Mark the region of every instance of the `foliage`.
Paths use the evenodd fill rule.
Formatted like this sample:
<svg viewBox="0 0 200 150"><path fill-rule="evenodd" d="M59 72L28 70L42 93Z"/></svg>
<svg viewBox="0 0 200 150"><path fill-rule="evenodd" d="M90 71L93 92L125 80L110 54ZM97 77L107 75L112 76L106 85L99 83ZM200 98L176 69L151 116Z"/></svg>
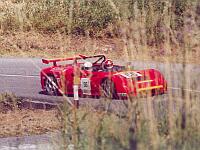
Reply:
<svg viewBox="0 0 200 150"><path fill-rule="evenodd" d="M2 19L0 20L3 30L19 30L21 25L24 30L28 30L33 29L44 32L55 32L59 30L63 32L85 32L89 30L97 30L105 28L109 23L114 22L116 15L114 11L110 9L109 5L107 1L102 1L98 0L96 1L82 0L78 1L62 0L42 0L32 1L34 0L20 1L21 0L13 2L7 1L7 5L2 3Z"/></svg>
<svg viewBox="0 0 200 150"><path fill-rule="evenodd" d="M23 31L36 30L42 32L57 32L57 31L76 34L88 35L94 35L101 31L105 30L111 26L110 34L121 36L124 25L121 25L120 21L126 22L128 21L139 24L142 19L144 19L147 41L148 44L162 44L166 39L164 35L167 28L167 23L171 22L170 29L175 31L184 26L184 17L189 8L193 9L191 15L198 15L198 4L196 0L191 1L183 0L175 0L171 1L167 0L150 0L152 1L144 0L112 0L114 1L106 0L79 0L75 1L65 0L17 0L6 0L0 3L0 22L2 31L23 30ZM131 25L126 28L132 28Z"/></svg>

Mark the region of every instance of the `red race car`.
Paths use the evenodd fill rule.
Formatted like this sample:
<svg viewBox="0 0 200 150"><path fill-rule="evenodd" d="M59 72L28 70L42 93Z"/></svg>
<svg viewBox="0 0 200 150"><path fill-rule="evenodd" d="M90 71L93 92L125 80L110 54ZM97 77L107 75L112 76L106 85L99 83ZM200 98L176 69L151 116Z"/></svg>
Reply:
<svg viewBox="0 0 200 150"><path fill-rule="evenodd" d="M143 96L149 94L154 95L163 94L167 92L167 83L163 75L159 71L154 69L140 70L132 70L128 67L113 64L113 60L107 59L104 55L100 55L88 56L80 55L72 58L56 59L42 59L42 62L46 64L53 63L53 66L43 69L40 74L41 78L41 85L43 90L49 95L60 95L58 94L72 95L74 94L73 85L76 84L78 85L78 90L79 96L83 96L83 97L87 95L97 97L103 96L111 98L123 98L139 96Z"/></svg>

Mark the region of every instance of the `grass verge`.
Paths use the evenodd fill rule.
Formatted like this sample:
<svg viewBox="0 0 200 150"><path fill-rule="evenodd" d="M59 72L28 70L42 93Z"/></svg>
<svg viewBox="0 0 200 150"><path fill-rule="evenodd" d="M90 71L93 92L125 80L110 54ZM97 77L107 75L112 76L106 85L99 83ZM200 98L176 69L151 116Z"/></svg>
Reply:
<svg viewBox="0 0 200 150"><path fill-rule="evenodd" d="M198 110L199 103L197 99L198 98L191 100L191 106L187 113L187 128L183 129L181 124L182 114L182 100L178 98L173 98L173 107L171 107L168 95L139 99L133 99L123 106L127 111L123 115L119 115L120 110L118 109L114 112L109 109L108 105L111 101L106 100L105 103L101 103L101 108L104 107L103 109L94 109L94 106L90 105L85 105L78 110L65 103L65 102L56 109L45 110L37 109L38 110L23 109L19 107L15 107L15 103L11 102L11 98L13 101L13 95L5 94L1 96L1 108L4 108L9 101L10 109L6 109L6 111L0 113L0 136L2 137L41 134L52 132L59 132L60 134L59 139L54 139L54 144L58 145L60 149L66 149L72 143L77 149L111 149L109 150L120 149L124 150L133 149L165 149L169 148L176 149L197 149L199 144L199 130L200 130L198 122L200 120ZM118 106L124 104L119 102ZM117 108L116 104L113 108Z"/></svg>

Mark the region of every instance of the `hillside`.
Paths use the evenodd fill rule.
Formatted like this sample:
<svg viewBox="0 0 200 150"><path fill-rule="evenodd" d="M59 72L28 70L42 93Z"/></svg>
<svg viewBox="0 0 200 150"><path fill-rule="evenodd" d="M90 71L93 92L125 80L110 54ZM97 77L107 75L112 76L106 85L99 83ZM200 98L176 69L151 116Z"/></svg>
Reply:
<svg viewBox="0 0 200 150"><path fill-rule="evenodd" d="M154 0L150 1L140 0L135 1L131 0L112 0L105 1L95 0L83 0L71 2L70 1L50 0L5 0L0 2L0 56L43 56L60 57L64 55L73 55L76 53L106 53L112 56L121 55L130 59L157 59L163 61L168 58L171 61L185 61L198 63L200 43L199 44L200 26L200 5L197 0L189 1L180 0L176 1L162 0L158 1ZM184 57L187 52L187 61Z"/></svg>

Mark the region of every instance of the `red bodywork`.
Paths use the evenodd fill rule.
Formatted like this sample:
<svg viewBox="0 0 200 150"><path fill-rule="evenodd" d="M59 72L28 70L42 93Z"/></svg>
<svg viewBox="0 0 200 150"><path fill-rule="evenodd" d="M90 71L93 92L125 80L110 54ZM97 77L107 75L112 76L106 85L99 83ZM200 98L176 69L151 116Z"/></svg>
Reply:
<svg viewBox="0 0 200 150"><path fill-rule="evenodd" d="M89 78L90 82L91 96L101 96L102 94L101 89L102 91L102 84L107 78L113 83L115 95L119 97L135 96L142 95L150 90L153 95L162 94L167 93L167 83L163 75L159 71L154 69L140 70L133 70L127 69L123 66L115 65L112 70L108 70L102 69L102 65L106 60L105 55L86 56L80 55L73 58L59 59L55 59L49 60L45 59L41 60L46 64L53 63L53 66L43 69L40 74L41 78L41 87L45 92L45 81L49 76L53 76L57 83L57 87L59 90L64 89L62 93L67 95L69 94L73 94L74 70L74 65L72 62L71 64L59 65L56 63L61 61L76 60L77 64L75 65L78 66L81 71L80 78L80 82L83 77L84 78ZM98 60L93 62L93 70L91 73L87 70L82 69L83 63L89 59L93 58ZM79 85L79 94L84 96L83 92L81 88L82 81Z"/></svg>

